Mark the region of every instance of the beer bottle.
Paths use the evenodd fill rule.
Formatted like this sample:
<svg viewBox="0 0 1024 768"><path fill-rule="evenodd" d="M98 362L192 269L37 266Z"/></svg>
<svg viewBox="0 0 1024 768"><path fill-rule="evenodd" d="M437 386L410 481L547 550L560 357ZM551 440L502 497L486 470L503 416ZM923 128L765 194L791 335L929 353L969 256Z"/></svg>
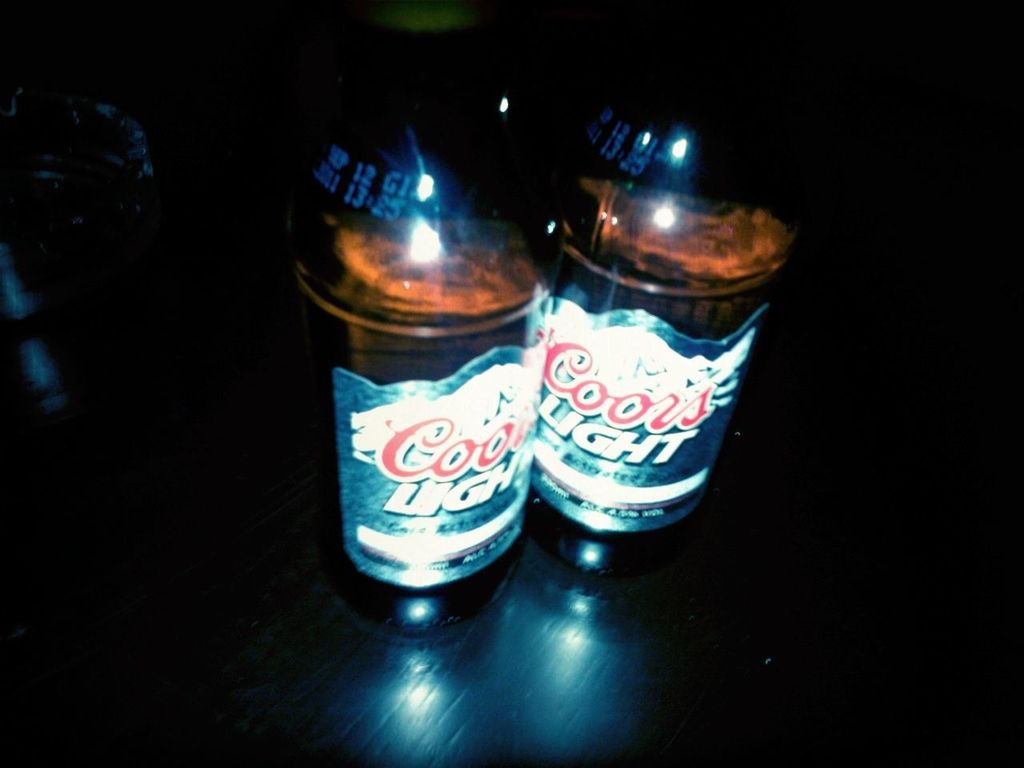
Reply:
<svg viewBox="0 0 1024 768"><path fill-rule="evenodd" d="M527 178L506 127L512 105L503 87L501 27L490 19L489 5L477 3L355 3L342 32L342 63L334 121L320 153L295 187L290 215L290 235L324 420L324 497L321 520L326 561L344 594L361 610L401 625L427 625L457 620L486 602L502 582L513 559L528 491L539 379L543 362L542 325L561 234L552 200Z"/></svg>
<svg viewBox="0 0 1024 768"><path fill-rule="evenodd" d="M672 554L686 531L681 522L695 510L704 495L767 308L768 291L791 250L796 232L791 180L774 137L753 125L733 124L686 101L688 93L635 79L626 87L608 87L603 95L578 99L564 108L565 135L558 183L565 219L564 257L547 326L547 352L535 450L531 520L542 542L581 568L615 572L646 567Z"/></svg>

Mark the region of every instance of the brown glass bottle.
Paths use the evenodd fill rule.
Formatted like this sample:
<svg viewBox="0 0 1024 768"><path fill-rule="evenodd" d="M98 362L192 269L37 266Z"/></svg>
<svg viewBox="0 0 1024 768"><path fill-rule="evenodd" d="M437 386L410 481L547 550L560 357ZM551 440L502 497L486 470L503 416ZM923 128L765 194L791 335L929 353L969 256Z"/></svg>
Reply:
<svg viewBox="0 0 1024 768"><path fill-rule="evenodd" d="M642 98L625 105L595 102L570 116L559 178L566 234L565 253L548 324L549 349L542 392L530 524L540 542L580 568L605 572L629 572L652 567L672 555L686 538L704 494L762 322L772 284L790 252L797 231L791 208L778 202L780 185L763 182L767 149L737 149L743 138L722 125L678 117L661 105L647 109Z"/></svg>
<svg viewBox="0 0 1024 768"><path fill-rule="evenodd" d="M296 186L290 219L291 243L304 306L323 422L323 500L320 519L325 563L344 595L360 610L393 623L416 626L445 623L470 614L491 598L514 560L528 487L543 314L560 239L551 205L530 190L504 129L508 108L498 69L484 65L495 55L495 38L488 28L453 29L443 24L426 32L352 23L345 41L349 67L342 75L335 122L311 170Z"/></svg>

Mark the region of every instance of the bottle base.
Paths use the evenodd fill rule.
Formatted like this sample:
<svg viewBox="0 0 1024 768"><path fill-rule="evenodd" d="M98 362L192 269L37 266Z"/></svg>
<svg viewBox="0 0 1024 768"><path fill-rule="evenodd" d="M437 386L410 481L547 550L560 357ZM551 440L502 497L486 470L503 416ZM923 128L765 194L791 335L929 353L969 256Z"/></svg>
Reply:
<svg viewBox="0 0 1024 768"><path fill-rule="evenodd" d="M373 579L358 571L348 557L338 548L321 539L320 553L322 566L336 592L360 615L373 621L407 630L424 629L452 624L474 615L496 599L508 582L522 546L523 537L521 536L508 550L483 570L460 580L439 586L421 589L406 588Z"/></svg>
<svg viewBox="0 0 1024 768"><path fill-rule="evenodd" d="M631 533L606 533L592 531L565 517L533 491L528 507L526 527L529 534L543 549L581 570L606 575L631 575L644 573L659 569L678 556L695 534L700 524L700 507L680 521L660 529Z"/></svg>

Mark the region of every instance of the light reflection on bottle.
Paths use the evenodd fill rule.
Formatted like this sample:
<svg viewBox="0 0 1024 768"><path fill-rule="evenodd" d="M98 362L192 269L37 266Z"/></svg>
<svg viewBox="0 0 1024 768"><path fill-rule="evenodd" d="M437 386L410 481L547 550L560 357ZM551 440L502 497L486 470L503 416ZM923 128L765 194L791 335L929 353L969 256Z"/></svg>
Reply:
<svg viewBox="0 0 1024 768"><path fill-rule="evenodd" d="M438 232L429 226L426 222L419 220L413 228L410 244L410 255L413 261L421 263L428 263L436 260L441 253L441 244Z"/></svg>
<svg viewBox="0 0 1024 768"><path fill-rule="evenodd" d="M657 208L653 215L653 221L659 228L666 229L672 227L676 220L676 215L672 208L666 205L662 205Z"/></svg>
<svg viewBox="0 0 1024 768"><path fill-rule="evenodd" d="M687 152L688 146L688 142L686 138L681 138L672 144L671 151L672 157L677 160L682 160Z"/></svg>
<svg viewBox="0 0 1024 768"><path fill-rule="evenodd" d="M426 201L433 194L434 186L434 178L430 175L425 173L421 175L417 188L417 196L420 201Z"/></svg>
<svg viewBox="0 0 1024 768"><path fill-rule="evenodd" d="M443 578L443 572L436 570L427 566L412 567L403 575L402 580L404 584L415 589L421 589L425 587L432 587L436 584L439 584ZM411 615L413 619L413 624L422 624L427 616ZM420 608L416 608L414 612L418 613L422 612Z"/></svg>
<svg viewBox="0 0 1024 768"><path fill-rule="evenodd" d="M420 623L429 618L432 612L432 606L424 600L411 601L407 609L408 616L412 623Z"/></svg>
<svg viewBox="0 0 1024 768"><path fill-rule="evenodd" d="M598 564L601 559L601 551L597 546L588 544L581 547L580 553L580 557L584 563L593 566Z"/></svg>

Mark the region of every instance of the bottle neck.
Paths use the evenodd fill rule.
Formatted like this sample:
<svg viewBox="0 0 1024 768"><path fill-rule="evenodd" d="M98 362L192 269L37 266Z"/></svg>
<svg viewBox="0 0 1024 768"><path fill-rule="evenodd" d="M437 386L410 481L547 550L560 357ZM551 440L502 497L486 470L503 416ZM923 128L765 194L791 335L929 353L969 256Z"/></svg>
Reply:
<svg viewBox="0 0 1024 768"><path fill-rule="evenodd" d="M477 28L494 20L499 5L493 0L431 0L427 2L420 0L344 0L343 6L348 16L366 25L378 28L412 32L444 32Z"/></svg>
<svg viewBox="0 0 1024 768"><path fill-rule="evenodd" d="M506 69L501 53L505 42L498 27L487 26L436 32L417 32L363 24L357 21L350 21L342 27L339 43L341 85L347 87L354 83L364 83L385 91L429 88L435 90L458 86L469 88L483 87L487 83L501 81Z"/></svg>

